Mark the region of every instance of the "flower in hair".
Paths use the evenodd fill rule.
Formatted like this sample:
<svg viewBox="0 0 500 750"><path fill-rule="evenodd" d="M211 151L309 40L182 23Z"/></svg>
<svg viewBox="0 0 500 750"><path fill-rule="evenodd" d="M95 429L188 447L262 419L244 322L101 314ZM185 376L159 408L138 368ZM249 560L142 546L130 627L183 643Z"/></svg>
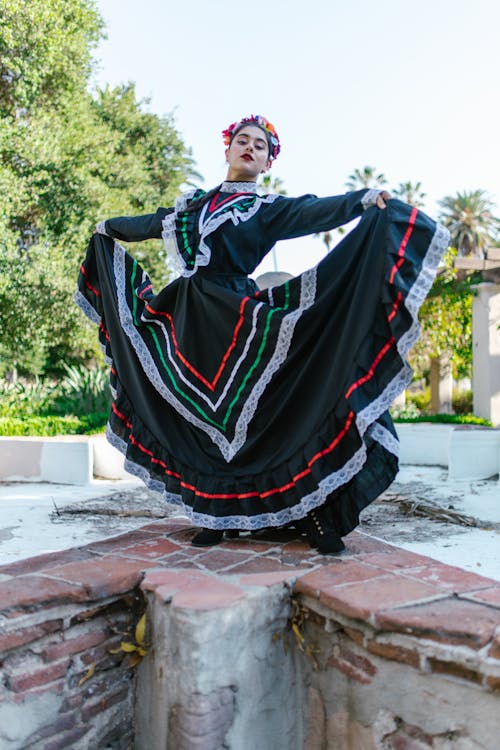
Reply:
<svg viewBox="0 0 500 750"><path fill-rule="evenodd" d="M222 131L223 140L225 145L229 146L233 137L235 130L245 124L254 124L263 129L267 134L271 142L271 147L270 158L274 160L277 158L281 148L279 138L275 128L273 124L269 122L266 118L260 115L251 115L229 125L226 129Z"/></svg>

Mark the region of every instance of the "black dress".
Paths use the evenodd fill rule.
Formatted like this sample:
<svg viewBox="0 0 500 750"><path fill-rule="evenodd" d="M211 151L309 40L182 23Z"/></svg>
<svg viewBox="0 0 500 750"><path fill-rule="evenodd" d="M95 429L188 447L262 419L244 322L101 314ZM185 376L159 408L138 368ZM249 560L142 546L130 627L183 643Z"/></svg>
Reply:
<svg viewBox="0 0 500 750"><path fill-rule="evenodd" d="M204 191L193 191L180 197L174 209L163 209L144 217L106 220L91 240L80 273L77 300L87 315L99 325L99 337L110 367L113 398L107 437L125 456L125 467L170 502L180 504L195 524L212 529L257 529L288 524L327 502L332 506L337 531L344 536L358 524L359 512L391 483L398 469L398 440L387 408L412 378L406 355L420 332L416 314L429 289L449 234L419 210L392 199L385 210L368 206L374 191L363 190L331 198L258 196L252 183L225 183L206 202L193 211ZM358 226L316 266L280 286L260 291L248 276L277 241L331 229L361 216ZM155 295L146 273L116 240L133 241L162 236L183 274Z"/></svg>

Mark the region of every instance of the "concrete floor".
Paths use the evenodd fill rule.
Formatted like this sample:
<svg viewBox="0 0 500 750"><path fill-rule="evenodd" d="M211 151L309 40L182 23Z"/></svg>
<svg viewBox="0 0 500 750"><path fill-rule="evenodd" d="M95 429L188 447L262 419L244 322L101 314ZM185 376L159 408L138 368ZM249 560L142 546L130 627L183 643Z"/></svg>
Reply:
<svg viewBox="0 0 500 750"><path fill-rule="evenodd" d="M500 485L498 479L470 482L449 482L446 470L435 467L403 466L390 490L363 513L361 531L406 549L500 581ZM82 545L140 527L155 517L180 514L176 508L164 504L157 495L146 490L139 481L132 478L118 481L96 480L83 487L50 484L0 483L0 565L40 554ZM436 520L430 514L420 517L403 513L397 504L401 498L415 503L424 502L427 507L448 510L476 518L477 525L473 527Z"/></svg>

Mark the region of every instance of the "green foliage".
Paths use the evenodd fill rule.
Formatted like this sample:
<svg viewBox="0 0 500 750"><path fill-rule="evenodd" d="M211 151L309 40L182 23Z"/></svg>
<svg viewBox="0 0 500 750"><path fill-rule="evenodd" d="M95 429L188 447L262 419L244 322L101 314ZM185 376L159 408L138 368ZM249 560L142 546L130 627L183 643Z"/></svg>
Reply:
<svg viewBox="0 0 500 750"><path fill-rule="evenodd" d="M102 35L102 21L92 0L19 0L0 0L0 116L14 115L20 111L42 106L57 106L68 97L83 91L91 69L91 51Z"/></svg>
<svg viewBox="0 0 500 750"><path fill-rule="evenodd" d="M426 194L422 190L422 185L420 181L413 183L409 181L400 183L398 187L391 192L396 197L409 204L416 207L424 207Z"/></svg>
<svg viewBox="0 0 500 750"><path fill-rule="evenodd" d="M351 175L349 175L345 184L348 190L358 190L364 188L377 188L387 184L387 179L383 173L377 173L376 167L368 166L364 166L362 169L356 168Z"/></svg>
<svg viewBox="0 0 500 750"><path fill-rule="evenodd" d="M73 414L84 415L90 413L108 413L110 405L109 375L106 369L93 369L74 366L66 366L66 375L57 386L53 388L50 410L51 414Z"/></svg>
<svg viewBox="0 0 500 750"><path fill-rule="evenodd" d="M96 221L112 216L152 212L160 205L170 205L184 182L193 174L193 162L170 116L159 117L144 110L147 102L137 100L133 84L90 94L86 88L92 67L91 51L102 34L102 21L93 0L31 0L0 0L0 331L0 375L17 370L28 375L59 371L62 360L72 364L101 360L94 327L89 325L72 300L80 259ZM157 241L130 247L151 274L154 284L162 286L169 280L163 247Z"/></svg>
<svg viewBox="0 0 500 750"><path fill-rule="evenodd" d="M450 247L444 259L444 264L435 280L428 296L421 308L419 316L422 328L421 337L410 354L410 362L418 377L428 368L429 357L445 357L451 361L453 374L456 378L470 375L472 360L472 303L474 292L473 287L481 278L476 274L471 274L462 279L453 266L453 261L457 251Z"/></svg>
<svg viewBox="0 0 500 750"><path fill-rule="evenodd" d="M492 425L491 421L471 414L436 414L432 415L426 415L410 416L406 417L402 415L393 418L396 423L419 423L423 422L434 423L461 424L481 425L491 427Z"/></svg>
<svg viewBox="0 0 500 750"><path fill-rule="evenodd" d="M484 257L485 249L499 240L500 220L493 215L494 204L483 190L459 192L453 196L447 196L438 202L441 208L440 220L450 230L452 246L456 248L460 256L470 255Z"/></svg>
<svg viewBox="0 0 500 750"><path fill-rule="evenodd" d="M0 417L0 436L38 436L42 437L64 435L89 434L100 432L105 428L107 414L90 414L82 417L70 416L32 416L24 418L16 417Z"/></svg>

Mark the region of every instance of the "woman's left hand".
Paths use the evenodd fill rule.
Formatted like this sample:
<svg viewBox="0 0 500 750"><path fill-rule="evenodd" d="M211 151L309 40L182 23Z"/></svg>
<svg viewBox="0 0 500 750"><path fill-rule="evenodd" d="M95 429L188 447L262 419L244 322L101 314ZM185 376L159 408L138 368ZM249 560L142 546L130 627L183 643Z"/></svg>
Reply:
<svg viewBox="0 0 500 750"><path fill-rule="evenodd" d="M383 190L385 191L381 191L377 197L376 202L376 206L381 209L385 209L386 207L386 201L390 200L392 198L391 194L387 191Z"/></svg>

